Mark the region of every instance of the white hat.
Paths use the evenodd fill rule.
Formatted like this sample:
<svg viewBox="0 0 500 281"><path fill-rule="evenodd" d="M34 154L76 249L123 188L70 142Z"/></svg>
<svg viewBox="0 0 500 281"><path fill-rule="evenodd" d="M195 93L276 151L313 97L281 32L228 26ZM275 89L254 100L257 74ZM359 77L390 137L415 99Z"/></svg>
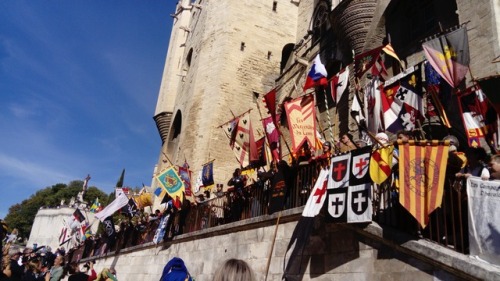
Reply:
<svg viewBox="0 0 500 281"><path fill-rule="evenodd" d="M382 132L379 132L381 133L376 134L375 138L383 144L387 144L389 142L389 138L387 134Z"/></svg>

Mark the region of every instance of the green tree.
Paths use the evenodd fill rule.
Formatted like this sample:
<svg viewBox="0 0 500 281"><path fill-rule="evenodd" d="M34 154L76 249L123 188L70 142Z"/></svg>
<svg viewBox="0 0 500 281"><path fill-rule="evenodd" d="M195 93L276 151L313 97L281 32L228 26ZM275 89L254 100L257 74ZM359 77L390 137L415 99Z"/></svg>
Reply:
<svg viewBox="0 0 500 281"><path fill-rule="evenodd" d="M39 190L28 199L23 200L22 202L11 206L8 213L4 219L11 230L17 228L19 232L19 237L28 238L36 215L38 211L41 207L57 207L63 199L67 204L72 197L76 197L78 193L82 190L83 185L83 181L76 180L66 184L59 183L49 187ZM96 187L89 187L84 197L85 201L90 204L98 197L101 200L108 202L108 195Z"/></svg>

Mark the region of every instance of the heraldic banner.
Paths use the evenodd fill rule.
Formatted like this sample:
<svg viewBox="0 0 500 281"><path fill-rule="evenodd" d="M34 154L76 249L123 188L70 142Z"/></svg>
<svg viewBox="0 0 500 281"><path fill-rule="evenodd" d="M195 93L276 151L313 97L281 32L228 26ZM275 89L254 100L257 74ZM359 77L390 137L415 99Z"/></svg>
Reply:
<svg viewBox="0 0 500 281"><path fill-rule="evenodd" d="M492 181L484 181L477 177L468 177L467 182L468 208L469 230L469 235L470 255L476 256L493 264L500 264L500 217L496 215L500 207L500 181L496 180Z"/></svg>
<svg viewBox="0 0 500 281"><path fill-rule="evenodd" d="M308 142L310 148L315 146L316 124L315 122L316 118L314 98L311 94L306 96L300 97L285 104L285 108L288 120L288 123L292 140L292 147L293 153L297 152L305 142Z"/></svg>
<svg viewBox="0 0 500 281"><path fill-rule="evenodd" d="M166 191L170 197L172 197L176 201L178 200L183 201L183 193L185 188L182 180L174 168L171 166L156 176L156 178L161 185Z"/></svg>
<svg viewBox="0 0 500 281"><path fill-rule="evenodd" d="M429 218L429 214L441 205L442 201L443 191L447 160L448 160L449 142L435 141L411 141L407 142L398 141L399 151L399 169L400 185L399 202L403 206L412 214L423 228L428 224Z"/></svg>

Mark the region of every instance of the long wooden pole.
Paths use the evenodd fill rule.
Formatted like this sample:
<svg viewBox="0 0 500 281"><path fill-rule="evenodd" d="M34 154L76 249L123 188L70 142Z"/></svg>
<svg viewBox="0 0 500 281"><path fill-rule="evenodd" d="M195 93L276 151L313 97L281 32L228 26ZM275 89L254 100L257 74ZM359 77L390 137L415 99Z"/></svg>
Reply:
<svg viewBox="0 0 500 281"><path fill-rule="evenodd" d="M273 238L270 249L268 257L268 259L266 267L265 281L267 281L268 274L273 251L277 234L279 224L282 212L281 210L278 215Z"/></svg>

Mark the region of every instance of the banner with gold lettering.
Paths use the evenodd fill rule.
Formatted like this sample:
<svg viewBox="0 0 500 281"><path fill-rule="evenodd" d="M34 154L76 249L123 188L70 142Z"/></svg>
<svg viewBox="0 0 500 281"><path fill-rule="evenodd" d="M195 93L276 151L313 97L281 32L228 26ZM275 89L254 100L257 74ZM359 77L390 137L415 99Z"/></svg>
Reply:
<svg viewBox="0 0 500 281"><path fill-rule="evenodd" d="M398 141L399 155L399 169L400 185L399 202L403 206L412 214L423 228L428 224L430 214L441 205L444 187L444 184L449 147L449 141L412 141L406 142Z"/></svg>
<svg viewBox="0 0 500 281"><path fill-rule="evenodd" d="M287 116L288 124L292 141L292 147L293 153L296 153L306 141L309 145L309 147L314 147L315 143L316 121L316 116L314 99L313 95L306 95L285 103L285 108Z"/></svg>

